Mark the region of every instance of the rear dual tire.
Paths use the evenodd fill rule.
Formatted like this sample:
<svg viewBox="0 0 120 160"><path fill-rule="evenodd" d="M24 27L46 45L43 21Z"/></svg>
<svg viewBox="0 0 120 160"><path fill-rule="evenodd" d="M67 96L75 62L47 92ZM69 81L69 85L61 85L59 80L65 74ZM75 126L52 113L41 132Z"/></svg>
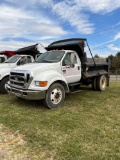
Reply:
<svg viewBox="0 0 120 160"><path fill-rule="evenodd" d="M92 89L95 90L100 91L104 91L106 89L107 81L106 76L104 75L101 76L93 78L95 79L93 80L91 86L92 84Z"/></svg>

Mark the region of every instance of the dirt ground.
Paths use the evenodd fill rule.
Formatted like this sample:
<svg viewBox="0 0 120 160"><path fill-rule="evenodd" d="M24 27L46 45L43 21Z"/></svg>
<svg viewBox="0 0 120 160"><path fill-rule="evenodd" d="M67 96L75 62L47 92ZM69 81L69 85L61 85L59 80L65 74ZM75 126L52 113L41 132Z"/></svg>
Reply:
<svg viewBox="0 0 120 160"><path fill-rule="evenodd" d="M0 160L32 160L29 156L27 150L26 146L25 148L26 142L24 139L24 135L19 134L19 131L17 131L14 133L7 128L5 127L1 124L0 125Z"/></svg>

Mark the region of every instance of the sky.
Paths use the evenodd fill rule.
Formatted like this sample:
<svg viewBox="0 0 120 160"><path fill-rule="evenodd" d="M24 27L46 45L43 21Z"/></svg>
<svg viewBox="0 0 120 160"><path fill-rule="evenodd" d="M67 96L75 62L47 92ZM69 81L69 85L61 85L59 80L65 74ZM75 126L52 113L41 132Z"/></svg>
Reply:
<svg viewBox="0 0 120 160"><path fill-rule="evenodd" d="M71 38L85 38L87 39L93 55L97 54L101 57L106 57L111 54L115 55L116 53L120 51L120 0L99 0L101 1L95 0L0 0L0 51L7 50L15 50L20 48L38 43L40 43L44 46L48 45L54 41L59 40ZM40 47L42 53L44 51L42 47ZM88 52L87 48L85 52Z"/></svg>

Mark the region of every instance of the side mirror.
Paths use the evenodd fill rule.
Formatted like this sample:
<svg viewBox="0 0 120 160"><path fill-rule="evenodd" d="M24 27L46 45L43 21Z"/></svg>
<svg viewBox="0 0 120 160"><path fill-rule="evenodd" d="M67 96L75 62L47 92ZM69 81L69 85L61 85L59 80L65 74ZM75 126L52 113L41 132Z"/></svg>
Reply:
<svg viewBox="0 0 120 160"><path fill-rule="evenodd" d="M70 64L70 67L73 68L75 67L75 64Z"/></svg>
<svg viewBox="0 0 120 160"><path fill-rule="evenodd" d="M71 67L70 64L66 64L66 68L70 68Z"/></svg>
<svg viewBox="0 0 120 160"><path fill-rule="evenodd" d="M66 68L74 68L75 66L75 64L69 63L67 63L66 66Z"/></svg>

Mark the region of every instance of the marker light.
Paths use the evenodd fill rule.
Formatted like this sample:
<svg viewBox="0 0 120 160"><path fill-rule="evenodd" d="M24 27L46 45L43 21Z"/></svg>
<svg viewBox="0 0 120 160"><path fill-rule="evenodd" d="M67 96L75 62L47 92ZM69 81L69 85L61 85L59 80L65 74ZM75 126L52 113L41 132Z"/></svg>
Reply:
<svg viewBox="0 0 120 160"><path fill-rule="evenodd" d="M35 85L38 86L43 87L47 86L47 81L35 81Z"/></svg>

